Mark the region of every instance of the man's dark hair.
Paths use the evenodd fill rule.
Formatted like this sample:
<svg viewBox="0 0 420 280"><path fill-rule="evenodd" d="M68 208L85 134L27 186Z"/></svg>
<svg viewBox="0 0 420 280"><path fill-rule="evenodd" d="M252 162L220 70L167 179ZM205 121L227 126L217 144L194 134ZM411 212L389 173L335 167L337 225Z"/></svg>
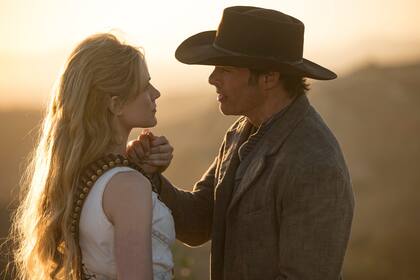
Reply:
<svg viewBox="0 0 420 280"><path fill-rule="evenodd" d="M293 75L281 74L279 79L282 83L287 93L288 93L289 97L293 98L301 95L306 93L309 89L309 85L306 80L306 79L300 76ZM255 84L257 81L260 75L267 73L271 71L265 70L249 69L250 71L250 76L248 82L250 84Z"/></svg>

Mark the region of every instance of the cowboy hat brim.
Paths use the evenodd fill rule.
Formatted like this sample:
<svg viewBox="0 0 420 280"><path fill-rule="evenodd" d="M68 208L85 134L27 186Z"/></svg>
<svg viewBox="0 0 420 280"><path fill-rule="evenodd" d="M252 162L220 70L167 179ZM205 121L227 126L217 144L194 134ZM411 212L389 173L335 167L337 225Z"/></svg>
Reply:
<svg viewBox="0 0 420 280"><path fill-rule="evenodd" d="M216 31L205 31L192 36L183 41L176 50L175 55L176 59L185 64L208 65L220 65L227 66L244 67L256 69L262 69L277 70L282 73L297 75L319 80L329 80L334 79L338 76L332 71L304 58L302 60L295 62L281 61L273 57L247 55L233 52L219 48L213 44L216 36Z"/></svg>

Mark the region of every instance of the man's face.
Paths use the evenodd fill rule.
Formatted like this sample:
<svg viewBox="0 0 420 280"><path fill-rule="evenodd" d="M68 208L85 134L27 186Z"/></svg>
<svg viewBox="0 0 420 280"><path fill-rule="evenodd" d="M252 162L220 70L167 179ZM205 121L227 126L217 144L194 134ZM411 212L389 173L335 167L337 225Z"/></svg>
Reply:
<svg viewBox="0 0 420 280"><path fill-rule="evenodd" d="M249 116L255 114L261 104L262 99L259 93L258 83L254 84L249 84L250 72L248 68L242 68L227 66L216 66L209 77L209 84L216 86L217 99L220 103L220 109L223 114L228 115L238 115Z"/></svg>

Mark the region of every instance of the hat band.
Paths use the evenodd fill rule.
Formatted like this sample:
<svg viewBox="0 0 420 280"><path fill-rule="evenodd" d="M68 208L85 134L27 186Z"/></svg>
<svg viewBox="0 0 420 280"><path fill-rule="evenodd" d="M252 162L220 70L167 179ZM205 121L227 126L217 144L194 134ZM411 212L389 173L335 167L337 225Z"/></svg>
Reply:
<svg viewBox="0 0 420 280"><path fill-rule="evenodd" d="M232 55L239 56L244 56L253 57L253 56L237 52L226 49L217 45L216 42L213 42L213 47L218 50ZM290 65L297 65L303 63L303 59L298 60L294 61L279 61L278 58L277 58L273 56L266 56L265 58L276 60L276 62L282 63L286 63Z"/></svg>

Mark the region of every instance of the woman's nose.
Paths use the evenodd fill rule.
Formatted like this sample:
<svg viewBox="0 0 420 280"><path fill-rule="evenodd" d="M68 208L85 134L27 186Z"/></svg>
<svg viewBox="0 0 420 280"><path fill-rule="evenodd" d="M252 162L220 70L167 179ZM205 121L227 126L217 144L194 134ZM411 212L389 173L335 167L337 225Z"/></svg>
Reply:
<svg viewBox="0 0 420 280"><path fill-rule="evenodd" d="M153 86L154 91L153 92L153 98L154 100L159 98L161 96L160 92L157 88Z"/></svg>

